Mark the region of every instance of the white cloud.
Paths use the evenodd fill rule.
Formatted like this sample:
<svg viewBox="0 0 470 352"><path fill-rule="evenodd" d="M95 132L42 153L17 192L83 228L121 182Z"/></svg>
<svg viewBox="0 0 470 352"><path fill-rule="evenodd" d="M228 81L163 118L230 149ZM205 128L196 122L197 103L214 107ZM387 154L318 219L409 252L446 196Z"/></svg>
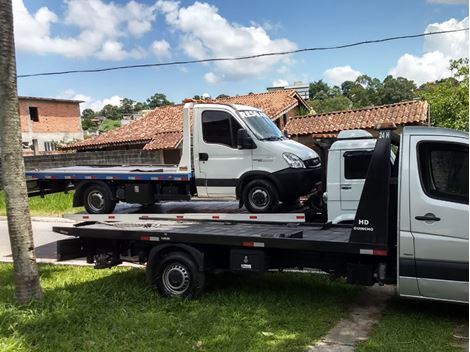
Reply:
<svg viewBox="0 0 470 352"><path fill-rule="evenodd" d="M348 66L339 66L328 69L324 71L323 75L326 81L332 85L341 85L343 82L348 80L353 81L362 74L359 70L354 70L351 66L347 65Z"/></svg>
<svg viewBox="0 0 470 352"><path fill-rule="evenodd" d="M106 3L102 0L65 1L65 12L59 16L46 7L42 7L35 13L30 13L24 4L23 0L13 0L13 6L16 46L18 51L28 52L38 54L58 54L67 57L94 57L105 59L119 60L129 58L141 58L144 52L142 48L125 48L122 39L128 37L139 37L150 30L156 16L156 5L149 6L132 0L122 6L112 2ZM51 25L58 22L74 30L78 29L78 34L67 36L55 36L51 34ZM114 57L108 53L115 53Z"/></svg>
<svg viewBox="0 0 470 352"><path fill-rule="evenodd" d="M96 112L100 111L105 105L110 104L115 106L119 106L121 101L123 98L119 96L114 96L107 98L101 99L93 99L89 96L76 92L72 89L67 89L55 97L61 99L65 99L80 100L84 102L80 104L81 112L85 109L89 108Z"/></svg>
<svg viewBox="0 0 470 352"><path fill-rule="evenodd" d="M451 59L457 59L463 57L468 57L469 44L469 38L468 31L459 32L425 37L424 46L424 54L420 56L405 54L399 58L396 65L388 73L396 77L401 76L413 80L419 85L423 83L449 77L451 73L448 68ZM453 18L441 23L434 23L427 26L425 32L431 32L467 28L469 24L468 16L460 21Z"/></svg>
<svg viewBox="0 0 470 352"><path fill-rule="evenodd" d="M168 58L171 56L170 49L170 44L165 40L157 40L153 42L151 46L153 54L158 58Z"/></svg>
<svg viewBox="0 0 470 352"><path fill-rule="evenodd" d="M172 28L180 33L180 46L187 55L196 59L203 59L211 57L232 57L258 54L267 52L284 51L295 49L296 44L286 39L272 39L262 26L254 24L247 26L231 23L219 14L216 7L207 3L197 2L187 7L180 7L179 2L159 0L156 5L165 16L166 21ZM289 57L267 57L263 58L238 61L214 62L213 71L206 73L204 79L212 84L223 80L236 80L254 76L258 77L273 69L279 63L289 64Z"/></svg>
<svg viewBox="0 0 470 352"><path fill-rule="evenodd" d="M275 87L285 87L289 85L288 81L287 81L283 79L277 79L272 82L272 86Z"/></svg>
<svg viewBox="0 0 470 352"><path fill-rule="evenodd" d="M428 3L447 4L468 4L468 0L427 0Z"/></svg>
<svg viewBox="0 0 470 352"><path fill-rule="evenodd" d="M468 42L469 38L468 31L463 31L461 32L457 32L446 34L437 35L425 37L424 49L426 52L437 51L441 51L444 55L456 58L464 57L468 56ZM435 23L427 25L425 32L432 32L452 30L467 28L469 25L469 18L467 17L460 21L453 18L450 19L441 23Z"/></svg>

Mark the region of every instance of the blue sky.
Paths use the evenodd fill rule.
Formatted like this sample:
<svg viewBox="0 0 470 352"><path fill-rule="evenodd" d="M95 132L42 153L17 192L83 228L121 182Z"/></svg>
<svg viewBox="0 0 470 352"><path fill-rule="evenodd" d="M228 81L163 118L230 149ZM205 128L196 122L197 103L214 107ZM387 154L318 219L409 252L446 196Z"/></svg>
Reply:
<svg viewBox="0 0 470 352"><path fill-rule="evenodd" d="M179 1L122 0L113 2L106 0L13 0L14 6L18 74L193 59L218 56L235 56L300 48L332 45L405 34L468 27L468 4L463 0L318 1L298 0L283 1L251 0L223 1ZM19 95L86 99L85 107L99 108L106 102L118 102L121 97L143 100L156 92L162 92L177 103L184 98L207 93L213 96L223 93L231 95L265 91L267 86L300 80L306 82L322 79L336 85L346 79L353 79L361 73L382 79L389 73L414 79L418 84L448 76L447 64L450 59L468 55L468 32L426 38L412 39L340 50L292 55L288 57L221 64L199 64L180 67L150 68L92 74L80 74L18 79Z"/></svg>

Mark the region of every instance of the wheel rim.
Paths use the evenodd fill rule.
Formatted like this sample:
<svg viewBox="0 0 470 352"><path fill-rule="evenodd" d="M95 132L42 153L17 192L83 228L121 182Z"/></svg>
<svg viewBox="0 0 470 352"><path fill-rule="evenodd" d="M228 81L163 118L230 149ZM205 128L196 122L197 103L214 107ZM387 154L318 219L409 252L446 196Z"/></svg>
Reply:
<svg viewBox="0 0 470 352"><path fill-rule="evenodd" d="M173 295L180 295L184 293L189 287L190 283L190 276L188 271L186 267L178 263L174 263L167 266L164 270L162 277L162 281L165 289Z"/></svg>
<svg viewBox="0 0 470 352"><path fill-rule="evenodd" d="M87 197L87 202L89 206L94 212L98 212L103 210L105 203L104 195L99 191L95 190L89 193Z"/></svg>
<svg viewBox="0 0 470 352"><path fill-rule="evenodd" d="M258 209L262 209L266 207L269 204L270 200L270 196L268 192L263 188L255 188L249 195L249 199L252 206Z"/></svg>

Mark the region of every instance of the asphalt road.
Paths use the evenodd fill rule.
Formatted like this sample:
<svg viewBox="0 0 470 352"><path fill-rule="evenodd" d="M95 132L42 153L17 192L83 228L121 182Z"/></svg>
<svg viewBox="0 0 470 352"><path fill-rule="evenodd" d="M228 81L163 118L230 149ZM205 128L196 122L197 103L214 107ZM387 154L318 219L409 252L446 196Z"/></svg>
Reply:
<svg viewBox="0 0 470 352"><path fill-rule="evenodd" d="M48 259L56 259L56 241L68 237L52 232L52 226L64 226L71 225L71 222L67 222L49 221L42 221L32 221L33 229L33 236L36 249L36 254L37 258ZM6 220L0 220L0 258L11 258L11 253L7 222Z"/></svg>

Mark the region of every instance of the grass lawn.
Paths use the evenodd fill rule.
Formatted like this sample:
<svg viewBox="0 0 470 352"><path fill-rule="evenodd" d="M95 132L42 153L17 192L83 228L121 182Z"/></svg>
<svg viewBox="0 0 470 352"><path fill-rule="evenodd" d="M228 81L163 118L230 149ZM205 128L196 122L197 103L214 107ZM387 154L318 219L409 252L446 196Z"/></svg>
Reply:
<svg viewBox="0 0 470 352"><path fill-rule="evenodd" d="M172 300L159 297L147 286L142 268L116 268L98 271L88 267L40 265L41 281L46 294L43 302L23 307L14 304L12 265L0 263L0 351L208 351L304 351L305 347L321 337L345 314L345 307L358 293L359 289L340 282L330 282L327 276L289 273L269 273L261 275L241 276L223 274L208 276L205 294L195 300Z"/></svg>
<svg viewBox="0 0 470 352"><path fill-rule="evenodd" d="M456 341L453 337L454 328L459 325L465 325L468 330L468 306L434 302L416 301L394 298L388 305L384 313L383 318L377 327L374 333L369 340L359 346L358 352L382 351L414 351L418 352L427 351L462 351L463 349L457 346Z"/></svg>
<svg viewBox="0 0 470 352"><path fill-rule="evenodd" d="M68 194L62 193L49 194L42 198L38 196L29 198L30 210L32 216L61 216L65 213L75 213L85 210L81 207L77 208L72 207L73 192L69 192ZM0 216L6 215L4 192L0 190Z"/></svg>

